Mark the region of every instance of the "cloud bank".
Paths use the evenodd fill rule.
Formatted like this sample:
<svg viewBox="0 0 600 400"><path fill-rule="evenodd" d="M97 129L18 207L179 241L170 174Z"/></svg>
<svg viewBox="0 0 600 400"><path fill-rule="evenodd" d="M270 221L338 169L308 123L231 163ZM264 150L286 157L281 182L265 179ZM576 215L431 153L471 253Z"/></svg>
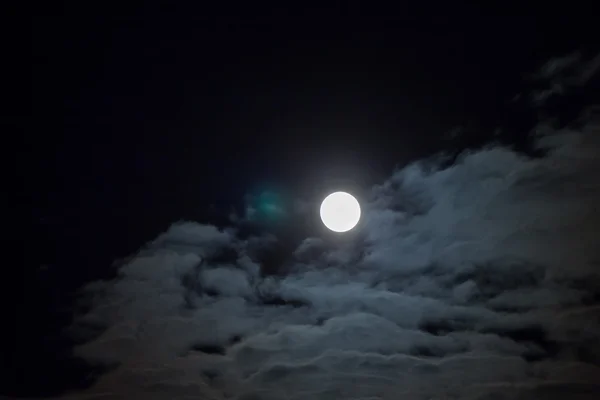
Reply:
<svg viewBox="0 0 600 400"><path fill-rule="evenodd" d="M82 300L87 310L78 317L70 332L82 340L75 353L91 363L111 366L88 391L65 396L82 399L237 399L241 400L302 399L592 399L600 393L600 207L600 124L591 122L580 132L566 130L541 134L536 143L548 153L543 158L529 158L498 145L466 153L454 165L441 167L416 161L373 188L363 206L363 220L350 240L337 241L327 237L308 237L286 258L286 274L265 274L261 264L263 255L278 244L278 238L270 235L241 235L236 226L226 229L190 222L177 223L120 267L118 279L88 284Z"/></svg>

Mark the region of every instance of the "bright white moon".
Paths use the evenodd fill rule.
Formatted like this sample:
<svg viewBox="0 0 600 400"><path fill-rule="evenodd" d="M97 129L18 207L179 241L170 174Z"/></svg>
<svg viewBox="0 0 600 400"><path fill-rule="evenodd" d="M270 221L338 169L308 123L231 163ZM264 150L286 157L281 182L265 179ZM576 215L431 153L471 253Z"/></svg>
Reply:
<svg viewBox="0 0 600 400"><path fill-rule="evenodd" d="M351 230L359 221L361 214L360 206L357 200L351 194L344 192L336 192L327 196L323 201L320 208L320 216L325 226L329 229L335 232L345 232Z"/></svg>

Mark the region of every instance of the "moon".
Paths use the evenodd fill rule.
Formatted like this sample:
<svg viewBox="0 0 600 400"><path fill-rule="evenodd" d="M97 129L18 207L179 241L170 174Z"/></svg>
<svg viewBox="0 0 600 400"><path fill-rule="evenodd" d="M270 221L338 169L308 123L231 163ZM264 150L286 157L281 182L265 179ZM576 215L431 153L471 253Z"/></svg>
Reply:
<svg viewBox="0 0 600 400"><path fill-rule="evenodd" d="M355 197L345 192L336 192L327 196L323 201L320 208L320 216L325 226L329 229L335 232L347 232L356 226L360 219L361 213L360 205Z"/></svg>

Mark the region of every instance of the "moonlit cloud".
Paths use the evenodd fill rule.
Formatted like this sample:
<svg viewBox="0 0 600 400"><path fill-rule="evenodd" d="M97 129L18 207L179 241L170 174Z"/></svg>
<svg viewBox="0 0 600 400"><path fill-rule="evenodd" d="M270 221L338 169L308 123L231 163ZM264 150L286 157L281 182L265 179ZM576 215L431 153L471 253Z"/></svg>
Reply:
<svg viewBox="0 0 600 400"><path fill-rule="evenodd" d="M600 130L593 122L582 132L559 131L539 138L538 145L547 149L547 157L532 159L498 146L464 154L453 166L436 168L415 162L373 188L365 205L362 230L351 241L331 244L321 237L306 238L288 256L291 272L282 276L261 274L260 253L278 243L276 236L237 237L236 227L226 230L190 222L177 223L120 268L117 280L93 283L84 291L93 306L77 319L72 331L87 334L87 339L75 352L89 362L113 366L85 393L72 393L73 398L216 399L476 399L593 398L600 388L600 305L598 301L600 253L596 231L600 223L600 158Z"/></svg>
<svg viewBox="0 0 600 400"><path fill-rule="evenodd" d="M600 54L596 54L593 58L585 59L580 53L576 52L564 56L548 60L532 78L545 83L545 87L531 93L531 99L534 105L540 106L545 104L550 98L557 97L566 93L575 88L588 84L593 78L597 77L598 71L600 71Z"/></svg>

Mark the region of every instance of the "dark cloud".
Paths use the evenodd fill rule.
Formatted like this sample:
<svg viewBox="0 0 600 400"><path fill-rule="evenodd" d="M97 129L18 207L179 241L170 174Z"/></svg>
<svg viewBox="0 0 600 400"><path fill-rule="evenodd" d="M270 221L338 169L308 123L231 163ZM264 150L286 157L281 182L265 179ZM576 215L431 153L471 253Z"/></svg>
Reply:
<svg viewBox="0 0 600 400"><path fill-rule="evenodd" d="M542 65L539 71L534 75L534 79L548 83L545 88L532 92L531 97L534 104L541 105L545 103L552 97L562 95L576 87L580 87L589 83L597 74L600 69L600 54L596 54L594 57L584 58L581 53L575 52L564 56L552 59Z"/></svg>
<svg viewBox="0 0 600 400"><path fill-rule="evenodd" d="M188 222L177 223L120 267L117 280L89 284L82 295L89 305L71 329L83 339L75 352L90 363L111 367L87 392L72 394L74 398L215 399L399 399L474 399L595 398L600 392L600 248L597 235L600 222L600 123L591 121L583 131L545 131L536 140L546 151L546 157L530 158L503 147L493 146L465 153L453 164L412 163L372 189L363 204L363 221L350 240L335 241L325 237L306 238L285 254L286 274L264 274L266 254L278 246L279 237L257 233L240 234L240 227L225 229Z"/></svg>

